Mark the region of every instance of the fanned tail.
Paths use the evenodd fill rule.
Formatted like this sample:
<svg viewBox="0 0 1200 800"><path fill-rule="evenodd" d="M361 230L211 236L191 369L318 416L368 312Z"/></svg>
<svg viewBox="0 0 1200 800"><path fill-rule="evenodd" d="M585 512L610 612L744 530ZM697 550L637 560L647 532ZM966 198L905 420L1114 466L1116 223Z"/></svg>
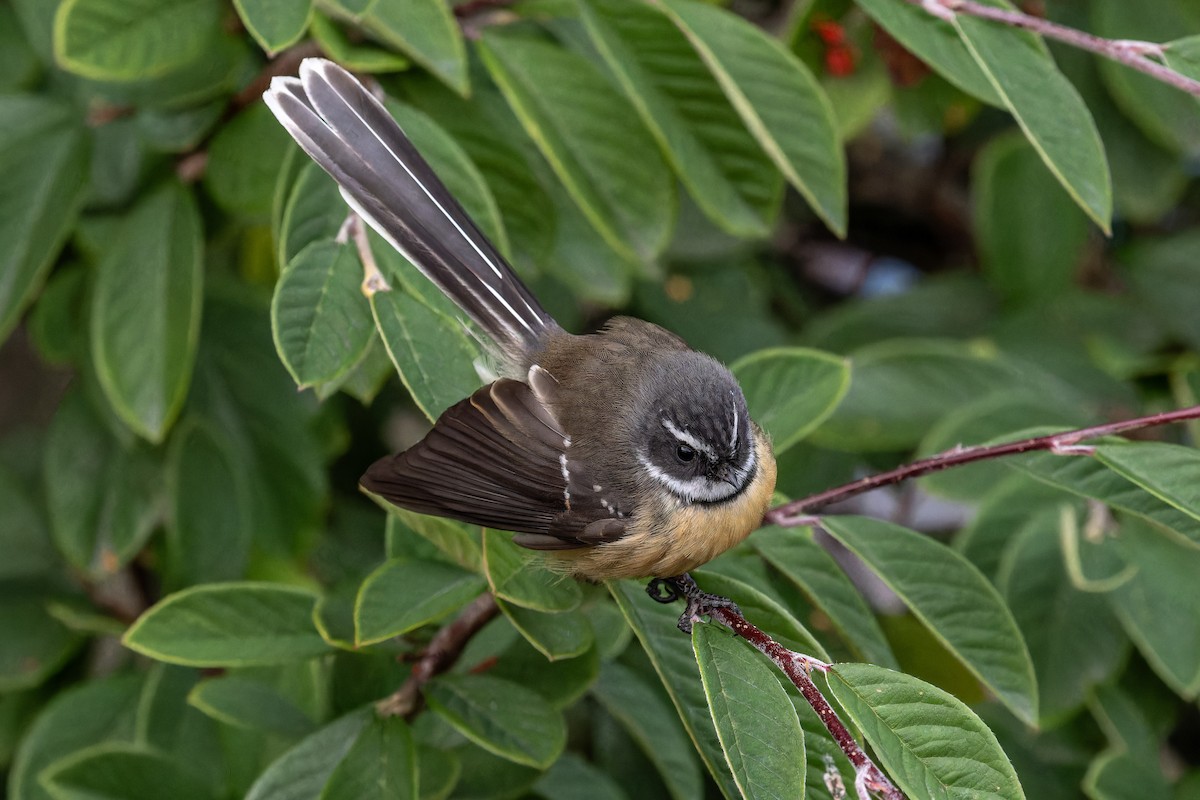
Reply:
<svg viewBox="0 0 1200 800"><path fill-rule="evenodd" d="M381 103L344 69L325 59L309 58L300 65L299 78L275 78L264 96L265 103L309 156L336 180L349 206L438 286L493 339L507 358L524 369L546 334L559 328L434 173Z"/></svg>

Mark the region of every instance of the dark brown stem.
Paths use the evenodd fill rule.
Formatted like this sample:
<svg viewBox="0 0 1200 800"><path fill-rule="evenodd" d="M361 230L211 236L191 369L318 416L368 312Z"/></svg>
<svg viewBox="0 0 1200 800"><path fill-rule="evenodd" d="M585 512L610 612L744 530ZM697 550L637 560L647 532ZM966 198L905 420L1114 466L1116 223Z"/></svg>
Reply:
<svg viewBox="0 0 1200 800"><path fill-rule="evenodd" d="M997 445L957 448L881 473L783 504L769 510L764 517L764 523L790 527L807 524L810 520L808 515L818 508L882 487L968 463L1035 451L1050 451L1062 454L1090 454L1090 449L1078 446L1081 441L1192 419L1200 419L1200 405L1162 413Z"/></svg>
<svg viewBox="0 0 1200 800"><path fill-rule="evenodd" d="M908 0L911 4L919 6L935 16L949 20L956 14L965 14L1027 30L1097 54L1151 76L1163 83L1200 98L1200 82L1183 75L1151 58L1162 57L1163 45L1148 42L1106 39L1041 18L1017 11L995 7L971 0Z"/></svg>
<svg viewBox="0 0 1200 800"><path fill-rule="evenodd" d="M713 608L708 611L710 617L728 627L773 661L780 670L790 679L813 709L834 740L854 767L859 778L855 783L889 800L904 800L905 796L885 775L862 749L810 677L811 670L827 671L829 665L784 647L731 608Z"/></svg>
<svg viewBox="0 0 1200 800"><path fill-rule="evenodd" d="M458 617L441 629L421 652L408 678L396 692L375 705L379 716L400 716L410 720L423 706L422 689L427 682L452 667L472 637L499 613L499 609L491 593L484 593L465 607Z"/></svg>

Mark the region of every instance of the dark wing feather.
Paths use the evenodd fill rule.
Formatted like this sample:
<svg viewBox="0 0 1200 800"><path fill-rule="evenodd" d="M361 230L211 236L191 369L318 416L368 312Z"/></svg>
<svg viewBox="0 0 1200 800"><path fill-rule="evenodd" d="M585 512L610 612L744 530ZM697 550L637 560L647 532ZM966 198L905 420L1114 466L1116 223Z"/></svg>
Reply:
<svg viewBox="0 0 1200 800"><path fill-rule="evenodd" d="M624 523L590 491L591 480L570 456L570 439L529 385L516 380L502 379L482 388L443 413L425 439L404 452L376 461L360 480L363 488L402 508L519 533L514 541L526 547L545 550L581 548L616 539L624 530Z"/></svg>

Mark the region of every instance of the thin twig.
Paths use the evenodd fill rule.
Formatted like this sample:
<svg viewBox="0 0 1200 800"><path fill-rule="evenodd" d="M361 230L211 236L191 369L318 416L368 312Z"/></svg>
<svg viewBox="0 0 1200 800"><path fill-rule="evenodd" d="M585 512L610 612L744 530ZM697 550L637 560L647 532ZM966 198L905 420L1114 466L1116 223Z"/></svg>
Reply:
<svg viewBox="0 0 1200 800"><path fill-rule="evenodd" d="M775 663L796 686L855 769L857 778L856 785L877 793L887 800L904 800L905 796L886 776L862 749L810 677L812 669L827 672L831 665L784 647L731 608L715 608L709 610L710 617L728 627L736 634L745 639Z"/></svg>
<svg viewBox="0 0 1200 800"><path fill-rule="evenodd" d="M991 446L960 447L900 467L783 504L769 510L764 517L764 524L796 527L810 523L813 510L875 489L964 464L1034 451L1047 451L1067 455L1091 455L1092 449L1078 443L1087 440L1192 419L1200 419L1200 405L1167 412Z"/></svg>
<svg viewBox="0 0 1200 800"><path fill-rule="evenodd" d="M379 269L370 244L365 225L361 217L352 212L343 223L336 237L337 243L344 243L348 235L353 238L363 269L364 275L361 285L361 292L369 299L379 292L391 291L391 287Z"/></svg>
<svg viewBox="0 0 1200 800"><path fill-rule="evenodd" d="M1018 11L986 5L975 0L907 0L935 16L949 20L956 14L965 14L1027 30L1097 54L1151 76L1163 83L1200 98L1200 82L1181 74L1153 58L1163 58L1163 45L1151 42L1107 39Z"/></svg>
<svg viewBox="0 0 1200 800"><path fill-rule="evenodd" d="M376 704L376 711L381 716L400 716L410 720L423 706L422 689L428 681L452 667L472 637L500 612L493 596L485 592L465 607L458 617L441 629L423 650L407 679L396 692Z"/></svg>

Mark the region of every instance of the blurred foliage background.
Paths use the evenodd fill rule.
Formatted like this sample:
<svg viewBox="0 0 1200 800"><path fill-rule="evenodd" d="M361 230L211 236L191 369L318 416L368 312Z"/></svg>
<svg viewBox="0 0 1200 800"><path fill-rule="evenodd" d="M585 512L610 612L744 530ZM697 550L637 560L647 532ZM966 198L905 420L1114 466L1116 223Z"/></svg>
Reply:
<svg viewBox="0 0 1200 800"><path fill-rule="evenodd" d="M1196 98L1101 58L964 16L954 27L901 0L736 0L729 9L685 0L469 0L454 7L433 0L2 0L0 14L0 762L11 799L102 797L701 797L745 791L711 720L690 643L635 587L568 587L538 574L501 535L380 510L356 490L364 466L420 437L430 418L475 387L475 347L440 297L380 241L373 251L396 291L365 299L357 250L336 238L347 216L333 183L303 158L258 98L273 75L294 74L302 57L324 55L377 82L414 141L567 330L586 331L623 312L659 323L736 368L780 449L779 492L797 498L930 453L1037 429L1078 427L1194 404L1200 387L1199 103ZM1086 460L1044 456L953 470L837 508L897 525L850 518L825 539L806 529L763 531L706 569L701 584L734 596L765 629L803 650L904 669L972 704L999 740L1030 798L1199 798L1200 508L1194 427L1176 426ZM1200 77L1200 10L1191 0L1031 0L1021 9L1108 38L1173 42L1163 58L1178 72ZM439 625L487 589L505 603L409 725L372 718L363 708L396 690ZM783 777L827 798L822 755L835 749L799 703L808 766ZM939 541L924 567L887 559L868 543L909 528ZM938 609L913 598L970 562L987 580ZM954 613L983 606L1013 631L975 628ZM1002 650L1019 656L1010 666L982 663ZM974 631L986 639L983 655L961 640Z"/></svg>

